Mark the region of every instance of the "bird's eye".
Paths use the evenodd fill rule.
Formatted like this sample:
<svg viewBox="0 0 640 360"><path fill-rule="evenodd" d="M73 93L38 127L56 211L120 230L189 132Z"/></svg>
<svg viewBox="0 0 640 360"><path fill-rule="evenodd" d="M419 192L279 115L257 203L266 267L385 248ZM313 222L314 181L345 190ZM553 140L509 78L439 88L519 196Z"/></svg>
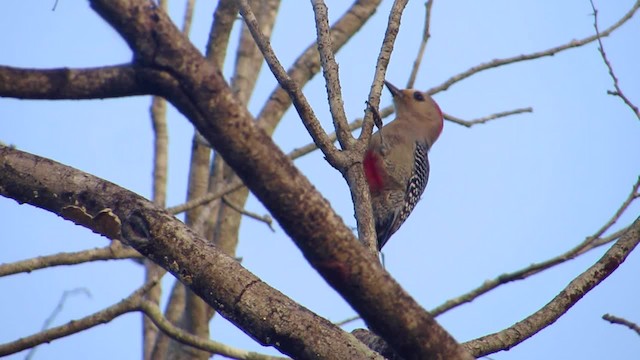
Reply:
<svg viewBox="0 0 640 360"><path fill-rule="evenodd" d="M422 93L418 91L415 91L413 94L414 99L418 101L424 101L425 99Z"/></svg>

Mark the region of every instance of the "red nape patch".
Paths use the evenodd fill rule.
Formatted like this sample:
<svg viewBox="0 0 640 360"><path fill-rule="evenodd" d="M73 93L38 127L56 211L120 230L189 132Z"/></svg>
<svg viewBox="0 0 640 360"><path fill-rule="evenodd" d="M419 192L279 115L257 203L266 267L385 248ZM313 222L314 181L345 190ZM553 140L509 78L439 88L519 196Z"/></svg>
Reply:
<svg viewBox="0 0 640 360"><path fill-rule="evenodd" d="M442 131L444 123L444 119L443 114L441 109L435 100L432 99L433 102L435 106L439 113L441 123L440 124L440 130L438 134L438 137Z"/></svg>
<svg viewBox="0 0 640 360"><path fill-rule="evenodd" d="M368 183L371 192L376 192L382 189L383 182L379 167L378 159L378 155L372 151L366 151L363 162L363 167L366 179Z"/></svg>

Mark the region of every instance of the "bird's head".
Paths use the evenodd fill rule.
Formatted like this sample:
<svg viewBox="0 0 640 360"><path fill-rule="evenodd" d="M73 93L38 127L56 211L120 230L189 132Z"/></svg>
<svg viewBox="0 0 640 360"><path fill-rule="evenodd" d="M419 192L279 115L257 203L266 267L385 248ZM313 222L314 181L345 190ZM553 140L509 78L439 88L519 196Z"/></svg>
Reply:
<svg viewBox="0 0 640 360"><path fill-rule="evenodd" d="M427 93L412 89L400 89L389 82L385 80L385 84L392 96L396 112L396 120L416 122L417 129L422 129L430 147L436 141L443 129L443 114L438 105Z"/></svg>

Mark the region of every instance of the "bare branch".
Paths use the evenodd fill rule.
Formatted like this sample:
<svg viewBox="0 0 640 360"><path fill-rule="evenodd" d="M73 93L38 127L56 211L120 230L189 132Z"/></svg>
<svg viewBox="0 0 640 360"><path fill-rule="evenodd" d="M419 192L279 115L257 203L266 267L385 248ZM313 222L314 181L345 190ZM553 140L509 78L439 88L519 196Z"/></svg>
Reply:
<svg viewBox="0 0 640 360"><path fill-rule="evenodd" d="M422 40L419 47L418 53L414 61L411 73L409 79L407 83L407 88L413 88L415 83L416 78L425 52L427 43L430 37L430 25L432 12L433 0L428 0L425 4L425 20L423 33Z"/></svg>
<svg viewBox="0 0 640 360"><path fill-rule="evenodd" d="M520 108L512 110L495 113L490 115L475 119L471 120L464 120L453 116L449 114L444 114L445 119L468 128L474 125L479 124L483 124L492 120L518 114L525 113L530 113L534 110L530 107L526 108Z"/></svg>
<svg viewBox="0 0 640 360"><path fill-rule="evenodd" d="M215 354L224 356L233 359L268 360L278 360L289 359L282 357L275 357L233 348L222 343L199 337L189 333L175 326L163 316L157 305L148 301L141 301L138 307L155 325L171 338L184 344Z"/></svg>
<svg viewBox="0 0 640 360"><path fill-rule="evenodd" d="M330 29L328 19L328 10L323 0L312 0L313 9L315 16L318 49L327 91L329 105L337 135L338 140L343 150L351 149L352 145L355 141L349 130L340 88L339 69L332 48Z"/></svg>
<svg viewBox="0 0 640 360"><path fill-rule="evenodd" d="M79 69L60 68L56 69L24 69L6 66L0 66L0 96L24 99L88 99L109 98L150 94L154 91L146 85L135 75L144 69L127 64L95 68Z"/></svg>
<svg viewBox="0 0 640 360"><path fill-rule="evenodd" d="M640 176L639 176L630 193L611 219L595 233L573 248L566 252L550 259L537 263L532 264L522 269L509 273L503 274L494 279L486 281L478 287L462 295L447 301L443 304L433 309L431 312L435 317L459 305L473 301L476 298L500 286L514 281L521 280L541 272L552 267L577 257L591 250L619 239L630 227L626 227L611 234L605 237L601 237L620 217L633 201L640 196L638 192L640 185Z"/></svg>
<svg viewBox="0 0 640 360"><path fill-rule="evenodd" d="M224 65L224 61L231 31L233 27L233 23L237 18L237 7L234 0L220 0L214 13L214 20L209 35L208 41L206 47L206 53L207 59L213 62L218 68L222 70Z"/></svg>
<svg viewBox="0 0 640 360"><path fill-rule="evenodd" d="M44 322L41 330L43 331L48 329L51 325L57 316L62 311L68 297L74 295L79 294L83 294L91 299L91 294L88 289L84 288L76 288L76 289L64 291L58 303L48 318ZM32 359L37 349L37 346L31 348L26 357L27 360Z"/></svg>
<svg viewBox="0 0 640 360"><path fill-rule="evenodd" d="M617 221L628 208L634 200L640 197L640 174L637 180L633 186L628 196L623 202L610 220L605 224L595 233L584 241L587 242L593 241L601 236L614 225Z"/></svg>
<svg viewBox="0 0 640 360"><path fill-rule="evenodd" d="M639 326L635 323L630 321L623 318L608 314L606 314L602 316L603 319L613 324L617 324L625 326L632 330L634 330L639 336L640 334L640 326Z"/></svg>
<svg viewBox="0 0 640 360"><path fill-rule="evenodd" d="M109 322L121 315L130 312L136 311L139 302L143 294L157 282L153 281L147 283L134 292L129 296L121 301L98 312L80 319L68 322L67 324L56 327L10 342L4 344L0 344L0 356L4 356L37 346L43 343L48 342L73 334L77 333L95 326Z"/></svg>
<svg viewBox="0 0 640 360"><path fill-rule="evenodd" d="M538 311L507 329L468 342L463 345L477 357L484 356L502 350L507 350L522 342L553 323L563 315L587 293L615 271L637 245L640 241L640 216L635 221L628 231L624 233L618 241L592 266L573 280L551 301Z"/></svg>
<svg viewBox="0 0 640 360"><path fill-rule="evenodd" d="M337 52L353 35L357 33L376 11L382 0L356 0L353 4L334 24L331 28L330 34L332 38L333 51ZM268 101L260 111L258 117L258 121L260 125L268 134L272 134L276 126L285 112L291 104L291 100L286 91L278 86L271 94ZM305 84L321 69L316 43L314 40L295 61L288 72L290 77L301 87Z"/></svg>
<svg viewBox="0 0 640 360"><path fill-rule="evenodd" d="M179 214L186 211L207 203L220 198L243 187L245 185L240 181L228 185L223 189L217 192L213 193L209 193L201 197L190 200L182 204L167 208L167 211L172 214Z"/></svg>
<svg viewBox="0 0 640 360"><path fill-rule="evenodd" d="M602 57L603 61L607 67L610 77L612 78L615 91L607 91L608 94L616 96L623 100L623 101L634 113L640 121L640 109L630 101L628 97L624 93L620 87L618 79L604 49L598 25L598 11L595 6L592 0L589 1L593 10L594 22L594 26L599 47L598 49Z"/></svg>
<svg viewBox="0 0 640 360"><path fill-rule="evenodd" d="M260 215L256 213L248 211L235 204L230 201L224 196L222 198L225 203L230 207L239 213L264 223L267 224L271 231L275 233L275 229L273 227L273 219L268 215Z"/></svg>
<svg viewBox="0 0 640 360"><path fill-rule="evenodd" d="M510 58L497 59L477 65L469 69L450 78L441 84L428 90L428 94L434 94L446 90L451 86L456 83L480 72L505 65L554 55L565 50L583 46L592 42L598 39L598 35L593 35L579 40L573 40L567 43L542 51L510 57ZM632 18L635 13L640 7L640 1L636 1L630 10L619 20L600 34L601 38L609 35L615 30Z"/></svg>
<svg viewBox="0 0 640 360"><path fill-rule="evenodd" d="M262 343L271 345L297 358L306 358L331 354L336 351L354 359L375 359L376 355L360 346L357 341L340 329L301 306L268 285L244 268L234 259L212 246L174 217L142 197L108 182L50 160L5 147L0 147L0 158L4 171L0 172L0 194L47 210L65 216L62 210L72 204L85 208L87 213L92 214L109 207L122 224L121 232L127 243L169 271L210 305L216 307L220 314L240 327ZM299 346L308 336L309 331L321 333L329 346L316 345ZM353 245L357 245L349 229L345 229L345 234L350 234ZM319 217L325 221L329 216L325 213ZM327 229L332 223L322 222ZM335 247L335 241L325 247ZM399 287L394 296L403 291ZM310 203L304 202L305 207L309 209ZM92 193L89 200L84 194Z"/></svg>
<svg viewBox="0 0 640 360"><path fill-rule="evenodd" d="M277 58L270 45L268 40L260 30L255 16L246 0L238 0L239 9L246 23L272 72L282 87L289 95L305 127L332 166L338 168L343 161L338 151L333 145L322 128L319 121L309 103L297 84L289 76L286 71Z"/></svg>
<svg viewBox="0 0 640 360"><path fill-rule="evenodd" d="M122 259L142 258L142 255L134 249L127 247L116 247L108 246L106 247L67 253L60 253L46 256L42 256L16 262L4 264L0 265L0 277L10 275L63 265L75 265L89 262Z"/></svg>

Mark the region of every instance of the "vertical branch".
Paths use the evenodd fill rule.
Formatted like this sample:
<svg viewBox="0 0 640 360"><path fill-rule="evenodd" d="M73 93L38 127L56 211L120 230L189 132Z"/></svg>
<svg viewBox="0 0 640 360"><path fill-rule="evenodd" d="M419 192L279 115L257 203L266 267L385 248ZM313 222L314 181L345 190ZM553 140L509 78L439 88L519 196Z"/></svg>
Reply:
<svg viewBox="0 0 640 360"><path fill-rule="evenodd" d="M159 97L154 97L152 105L152 116L157 145L160 138L164 143L164 166L161 167L157 155L154 166L154 202L164 207L166 202L164 193L161 200L155 197L157 180L155 174L161 172L163 181L162 186L166 193L167 155L168 139L166 121L166 101ZM143 317L145 329L144 350L144 360L168 357L168 351L182 352L183 345L169 339L165 334L158 334L157 327L147 317ZM207 182L206 171L209 161L210 149L194 141L192 153L188 187L187 192L196 196L202 196L206 191ZM173 291L171 300L167 306L167 313L175 313L170 318L173 324L180 320L178 314L182 314L183 319L192 313L197 307L176 306L184 303L185 291ZM195 5L195 0L187 0L183 20L182 32L188 37L191 27ZM166 272L162 268L145 259L147 272L146 279L160 278ZM161 292L160 285L156 285L148 292L147 299L159 306ZM203 332L202 327L198 327L196 332L192 327L186 326L187 330L199 336L208 336L208 327ZM189 354L202 358L206 355L208 359L208 353L200 351L194 351ZM199 209L195 208L187 212L187 219L195 217ZM166 12L167 8L166 1L162 1L161 5ZM202 167L203 162L205 171L204 177L200 176ZM178 281L173 289L184 286ZM182 299L174 299L178 295ZM189 325L194 323L188 321ZM150 335L146 336L148 330Z"/></svg>
<svg viewBox="0 0 640 360"><path fill-rule="evenodd" d="M235 0L220 0L214 12L214 20L209 34L209 38L206 47L206 58L213 63L222 71L228 45L230 34L237 16L237 7L235 4Z"/></svg>
<svg viewBox="0 0 640 360"><path fill-rule="evenodd" d="M341 93L339 74L339 68L332 49L332 43L328 18L328 10L323 0L313 0L312 3L315 16L318 50L325 80L330 109L332 115L334 126L336 130L337 138L343 150L351 149L354 140L348 125Z"/></svg>
<svg viewBox="0 0 640 360"><path fill-rule="evenodd" d="M355 209L359 240L373 253L377 255L377 244L372 212L370 195L363 171L362 166L351 166L347 171L346 178L350 188ZM384 79L396 38L399 31L401 17L408 0L395 0L390 13L387 27L379 55L377 61L373 83L371 87L368 102L374 108L378 108ZM372 112L367 108L363 123L362 130L358 140L358 147L352 160L360 165L371 135L373 126Z"/></svg>
<svg viewBox="0 0 640 360"><path fill-rule="evenodd" d="M168 133L166 117L167 109L167 105L166 100L158 96L153 96L150 111L154 140L152 180L152 199L154 203L162 207L166 206L166 193L168 165ZM142 316L143 325L143 359L150 360L152 355L155 344L158 337L158 329L148 317ZM146 257L143 261L145 269L145 282L149 282L151 279L160 278L165 271ZM162 290L159 282L147 292L142 295L145 299L155 304L159 305ZM168 0L160 0L159 5L162 10L167 11L168 7Z"/></svg>
<svg viewBox="0 0 640 360"><path fill-rule="evenodd" d="M413 88L415 83L416 78L425 52L427 43L430 37L430 25L431 19L433 0L428 0L425 4L425 20L423 34L421 43L419 47L418 53L414 62L412 70L409 79L407 83L407 88Z"/></svg>

